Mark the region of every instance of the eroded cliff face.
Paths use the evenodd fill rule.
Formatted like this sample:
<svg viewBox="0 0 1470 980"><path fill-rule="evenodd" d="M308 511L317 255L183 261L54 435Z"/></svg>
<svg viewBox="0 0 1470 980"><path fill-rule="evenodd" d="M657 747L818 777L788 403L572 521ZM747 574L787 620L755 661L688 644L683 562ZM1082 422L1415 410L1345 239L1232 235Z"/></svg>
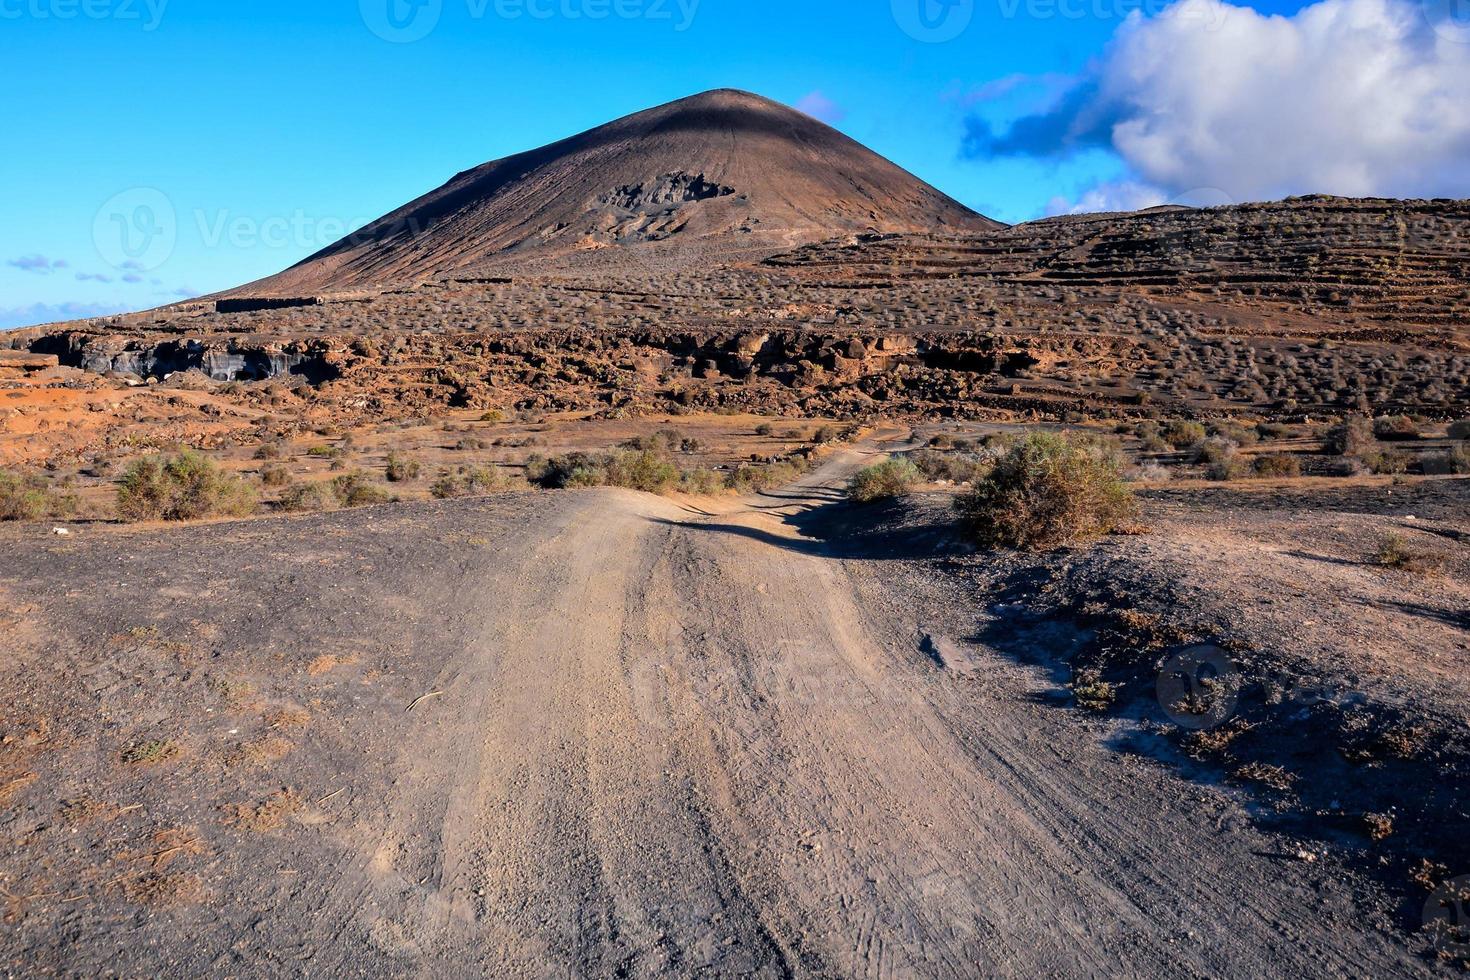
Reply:
<svg viewBox="0 0 1470 980"><path fill-rule="evenodd" d="M286 376L299 376L316 385L340 376L323 345L254 343L241 340L160 339L146 335L132 336L75 332L44 334L29 340L26 348L34 353L56 356L60 364L100 374L114 373L144 380L164 380L175 374L197 371L215 382L263 381Z"/></svg>

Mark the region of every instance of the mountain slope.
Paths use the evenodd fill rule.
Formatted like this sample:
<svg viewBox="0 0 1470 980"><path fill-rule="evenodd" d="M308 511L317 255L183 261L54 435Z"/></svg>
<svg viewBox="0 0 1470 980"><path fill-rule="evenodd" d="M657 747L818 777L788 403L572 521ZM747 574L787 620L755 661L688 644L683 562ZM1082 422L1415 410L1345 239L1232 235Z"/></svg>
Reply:
<svg viewBox="0 0 1470 980"><path fill-rule="evenodd" d="M233 292L253 295L296 294L409 282L517 264L598 261L692 265L711 258L756 254L852 233L985 229L999 227L837 131L793 109L748 93L719 89L629 116L568 139L474 168L284 272Z"/></svg>

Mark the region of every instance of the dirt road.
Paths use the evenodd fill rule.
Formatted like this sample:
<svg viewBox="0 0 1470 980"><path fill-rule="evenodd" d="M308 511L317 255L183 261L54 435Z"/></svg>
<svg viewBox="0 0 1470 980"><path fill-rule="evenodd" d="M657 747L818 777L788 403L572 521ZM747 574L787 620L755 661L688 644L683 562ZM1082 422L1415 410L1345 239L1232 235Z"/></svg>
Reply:
<svg viewBox="0 0 1470 980"><path fill-rule="evenodd" d="M234 975L641 976L657 973L863 976L1389 976L1429 972L1396 938L1381 899L1333 859L1297 861L1291 843L1253 829L1243 800L1109 747L1106 728L1041 703L1050 680L963 637L965 613L898 590L881 559L842 553L798 533L794 519L832 501L863 453L850 450L781 495L711 506L611 490L533 495L164 532L97 532L47 550L21 548L17 531L0 543L18 561L0 571L16 650L3 690L44 690L11 710L51 711L66 736L22 763L37 776L9 801L3 862L10 897L29 896L0 937L11 970ZM178 827L193 841L141 871L130 844ZM78 796L107 803L108 819L70 824L55 815ZM238 803L285 799L283 821L241 819ZM140 738L179 746L159 761L125 761ZM127 874L191 884L139 892ZM273 722L285 705L311 717L296 730ZM246 693L221 696L221 677Z"/></svg>

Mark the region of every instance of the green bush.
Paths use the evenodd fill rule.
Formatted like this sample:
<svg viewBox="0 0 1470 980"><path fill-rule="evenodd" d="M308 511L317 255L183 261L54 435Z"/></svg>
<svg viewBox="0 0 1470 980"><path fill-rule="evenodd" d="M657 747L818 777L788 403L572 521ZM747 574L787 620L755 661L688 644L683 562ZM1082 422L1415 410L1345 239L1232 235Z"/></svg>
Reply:
<svg viewBox="0 0 1470 980"><path fill-rule="evenodd" d="M22 474L0 470L0 521L30 521L48 519L62 519L72 516L77 508L77 499L74 495L62 493L53 489L44 478L34 474Z"/></svg>
<svg viewBox="0 0 1470 980"><path fill-rule="evenodd" d="M216 463L196 452L185 451L170 458L151 456L136 461L125 471L117 495L117 508L120 517L126 521L163 520L179 521L218 517L243 517L255 512L258 498L253 487L237 477L224 473Z"/></svg>
<svg viewBox="0 0 1470 980"><path fill-rule="evenodd" d="M956 503L966 527L983 546L1042 549L1084 541L1116 530L1137 513L1133 495L1121 479L1117 454L1100 445L1041 433L1028 435L998 460L989 475Z"/></svg>
<svg viewBox="0 0 1470 980"><path fill-rule="evenodd" d="M903 496L916 484L922 480L922 474L917 466L908 459L896 458L866 468L857 473L850 482L847 491L849 498L858 503L867 503Z"/></svg>

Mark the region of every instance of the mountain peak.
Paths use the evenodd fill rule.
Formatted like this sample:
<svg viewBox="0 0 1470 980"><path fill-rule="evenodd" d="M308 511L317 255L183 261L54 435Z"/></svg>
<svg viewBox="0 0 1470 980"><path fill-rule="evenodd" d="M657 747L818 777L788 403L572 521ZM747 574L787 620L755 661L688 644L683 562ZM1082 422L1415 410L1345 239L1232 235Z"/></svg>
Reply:
<svg viewBox="0 0 1470 980"><path fill-rule="evenodd" d="M752 257L850 233L982 229L997 226L839 132L789 106L737 89L714 89L627 116L556 143L476 167L281 274L233 292L237 295L300 294L395 284L530 265L536 268L651 261L688 265Z"/></svg>

